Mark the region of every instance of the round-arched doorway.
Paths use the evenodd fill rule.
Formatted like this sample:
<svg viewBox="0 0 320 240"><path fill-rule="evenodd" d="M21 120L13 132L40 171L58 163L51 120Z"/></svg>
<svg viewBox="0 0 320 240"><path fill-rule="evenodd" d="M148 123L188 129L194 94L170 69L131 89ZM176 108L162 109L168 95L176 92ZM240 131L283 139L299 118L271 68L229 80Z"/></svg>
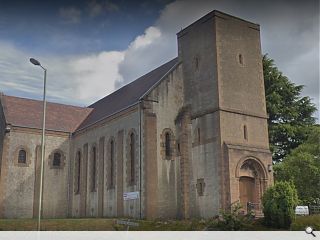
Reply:
<svg viewBox="0 0 320 240"><path fill-rule="evenodd" d="M263 193L267 186L267 175L264 167L260 161L256 159L252 158L247 158L239 163L238 173L239 185L239 197L240 203L243 209L247 212L250 210L259 211L261 210L261 198Z"/></svg>

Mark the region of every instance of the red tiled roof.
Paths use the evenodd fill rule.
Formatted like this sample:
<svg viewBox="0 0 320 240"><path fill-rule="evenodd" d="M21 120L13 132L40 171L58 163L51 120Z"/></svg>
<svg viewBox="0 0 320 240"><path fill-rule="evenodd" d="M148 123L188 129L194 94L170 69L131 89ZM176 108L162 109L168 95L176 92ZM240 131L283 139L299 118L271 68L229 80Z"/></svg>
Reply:
<svg viewBox="0 0 320 240"><path fill-rule="evenodd" d="M5 117L7 123L16 126L27 127L31 128L42 129L42 122L43 102L41 101L29 99L10 96L2 95L1 99L4 110ZM86 108L68 105L47 102L46 115L46 129L51 130L67 132L73 132L84 120L88 116L92 110L91 108Z"/></svg>

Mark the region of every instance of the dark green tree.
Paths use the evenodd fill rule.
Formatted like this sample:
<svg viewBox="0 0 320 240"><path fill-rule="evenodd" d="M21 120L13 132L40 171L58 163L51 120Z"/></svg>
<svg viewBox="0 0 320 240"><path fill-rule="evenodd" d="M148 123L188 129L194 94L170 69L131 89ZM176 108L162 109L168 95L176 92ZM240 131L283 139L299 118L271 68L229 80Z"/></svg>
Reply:
<svg viewBox="0 0 320 240"><path fill-rule="evenodd" d="M262 198L263 209L264 217L264 223L268 226L279 228L284 228L288 229L295 217L294 210L298 203L298 199L297 192L294 185L290 182L280 182L275 183L275 185L267 189L264 194Z"/></svg>
<svg viewBox="0 0 320 240"><path fill-rule="evenodd" d="M291 180L294 184L297 190L299 198L305 205L311 204L312 205L320 202L320 126L312 126L312 132L305 143L301 144L288 155L284 159L281 163L275 165L274 168L276 182L277 181Z"/></svg>
<svg viewBox="0 0 320 240"><path fill-rule="evenodd" d="M316 111L316 107L311 101L310 97L302 97L301 92L303 88L303 85L296 85L288 80L289 79L281 73L275 65L273 60L264 55L263 58L263 65L267 112L269 117L268 120L269 135L270 147L273 154L273 162L280 162L290 151L298 146L306 140L308 135L310 132L310 126L314 125L316 119L311 115Z"/></svg>

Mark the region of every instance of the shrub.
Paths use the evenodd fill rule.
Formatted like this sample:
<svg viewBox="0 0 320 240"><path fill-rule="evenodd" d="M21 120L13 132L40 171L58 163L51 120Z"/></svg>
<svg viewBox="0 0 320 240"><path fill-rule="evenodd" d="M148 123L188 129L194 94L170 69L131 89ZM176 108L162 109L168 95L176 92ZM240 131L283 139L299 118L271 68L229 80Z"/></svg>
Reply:
<svg viewBox="0 0 320 240"><path fill-rule="evenodd" d="M221 212L221 219L218 220L217 226L219 230L233 231L234 230L242 230L246 216L244 216L240 214L242 206L238 203L234 205L232 205L230 210L222 211Z"/></svg>
<svg viewBox="0 0 320 240"><path fill-rule="evenodd" d="M295 214L294 212L295 208L298 203L298 199L297 192L292 182L280 181L273 186L266 190L263 196L262 200L264 216L264 223L268 226L279 228L284 228L288 229L291 223L295 218Z"/></svg>

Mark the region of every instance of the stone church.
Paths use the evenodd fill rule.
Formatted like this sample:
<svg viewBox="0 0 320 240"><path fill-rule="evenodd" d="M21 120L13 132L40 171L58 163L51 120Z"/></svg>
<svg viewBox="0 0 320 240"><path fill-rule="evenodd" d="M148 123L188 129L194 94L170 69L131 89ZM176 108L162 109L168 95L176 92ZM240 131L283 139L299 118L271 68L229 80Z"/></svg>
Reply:
<svg viewBox="0 0 320 240"><path fill-rule="evenodd" d="M85 108L54 103L47 103L46 135L42 217L47 218L90 217L127 217L153 219L190 218L207 218L218 215L220 209L228 209L233 203L240 202L245 212L250 201L258 212L261 208L261 197L266 188L273 183L272 162L269 145L259 25L217 11L213 11L177 33L178 56L125 86ZM40 179L42 102L1 94L0 115L0 218L32 218L38 215ZM131 199L124 196L136 196Z"/></svg>

